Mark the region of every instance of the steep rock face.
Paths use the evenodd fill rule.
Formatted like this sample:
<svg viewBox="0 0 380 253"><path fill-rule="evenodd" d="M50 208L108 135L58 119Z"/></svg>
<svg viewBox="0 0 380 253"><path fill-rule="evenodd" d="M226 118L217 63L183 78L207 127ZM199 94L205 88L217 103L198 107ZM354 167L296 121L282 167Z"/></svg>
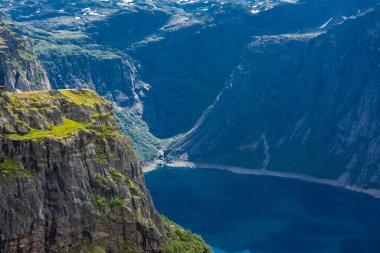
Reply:
<svg viewBox="0 0 380 253"><path fill-rule="evenodd" d="M1 150L0 171L0 248L0 252L58 252L79 249L90 251L98 249L107 252L159 252L164 236L161 220L153 205L149 194L144 185L143 175L128 138L121 134L112 115L112 106L93 92L88 90L58 91L17 93L6 93L0 99L0 146Z"/></svg>
<svg viewBox="0 0 380 253"><path fill-rule="evenodd" d="M69 50L42 41L35 46L39 49L39 56L45 66L50 78L52 88L88 88L95 89L100 94L115 102L120 106L134 109L137 114L142 112L142 108L139 95L144 93L147 88L147 84L141 81L138 73L132 59L124 54L104 51L98 52L76 48Z"/></svg>
<svg viewBox="0 0 380 253"><path fill-rule="evenodd" d="M193 130L174 146L178 155L187 154L190 160L238 165L246 167L296 172L320 177L337 179L342 182L367 187L380 187L379 166L380 162L379 119L377 113L380 107L379 98L380 91L378 85L379 80L380 8L376 6L368 11L347 19L341 24L334 26L325 33L321 31L301 34L289 34L255 37L227 85L216 101L203 116Z"/></svg>
<svg viewBox="0 0 380 253"><path fill-rule="evenodd" d="M4 85L8 91L20 90L24 91L50 89L50 85L49 81L43 68L34 53L31 43L25 40L19 35L10 30L0 20L0 85Z"/></svg>
<svg viewBox="0 0 380 253"><path fill-rule="evenodd" d="M151 85L151 88L142 99L144 106L143 118L148 124L152 133L161 138L167 138L188 131L195 123L202 113L212 102L223 87L224 83L238 62L239 57L249 39L251 25L244 20L249 16L242 8L230 6L221 10L217 8L210 10L210 17L201 15L176 13L164 26L154 34L152 39L148 38L131 46L127 51L141 66L140 71L142 79Z"/></svg>

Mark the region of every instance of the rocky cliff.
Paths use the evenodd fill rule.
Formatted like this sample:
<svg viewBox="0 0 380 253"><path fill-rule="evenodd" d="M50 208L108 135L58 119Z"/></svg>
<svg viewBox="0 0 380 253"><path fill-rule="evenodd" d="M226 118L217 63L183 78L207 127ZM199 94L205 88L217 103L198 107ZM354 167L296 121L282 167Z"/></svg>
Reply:
<svg viewBox="0 0 380 253"><path fill-rule="evenodd" d="M8 91L21 90L26 91L48 89L50 88L50 83L42 66L38 60L35 54L31 43L12 31L6 27L2 21L0 21L0 85L4 85Z"/></svg>
<svg viewBox="0 0 380 253"><path fill-rule="evenodd" d="M0 98L0 252L165 252L172 253L174 244L178 247L190 248L196 252L209 252L208 248L201 239L180 228L165 219L164 225L153 205L150 195L145 187L143 175L130 140L120 132L112 112L112 106L91 90L51 90L42 92L4 93Z"/></svg>

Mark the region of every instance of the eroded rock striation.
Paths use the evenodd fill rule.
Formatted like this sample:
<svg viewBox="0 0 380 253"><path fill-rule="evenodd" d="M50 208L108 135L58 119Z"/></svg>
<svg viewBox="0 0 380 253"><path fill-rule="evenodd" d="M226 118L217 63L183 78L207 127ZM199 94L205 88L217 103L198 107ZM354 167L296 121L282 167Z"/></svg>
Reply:
<svg viewBox="0 0 380 253"><path fill-rule="evenodd" d="M162 237L162 224L143 182L143 177L137 160L133 152L129 139L120 133L111 114L111 105L100 98L93 91L55 91L6 94L1 100L1 142L0 185L1 196L0 213L2 218L0 224L1 243L0 250L7 252L43 252L56 252L86 243L98 245L115 252L127 249L132 249L147 252L157 250Z"/></svg>

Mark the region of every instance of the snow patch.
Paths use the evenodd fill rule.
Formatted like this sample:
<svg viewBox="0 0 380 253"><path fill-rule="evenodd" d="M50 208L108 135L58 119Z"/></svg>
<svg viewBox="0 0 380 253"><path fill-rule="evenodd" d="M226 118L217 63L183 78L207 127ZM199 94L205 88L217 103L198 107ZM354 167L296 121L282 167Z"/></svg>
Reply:
<svg viewBox="0 0 380 253"><path fill-rule="evenodd" d="M333 19L333 18L332 16L329 20L319 27L319 29L325 29Z"/></svg>
<svg viewBox="0 0 380 253"><path fill-rule="evenodd" d="M123 7L127 7L133 5L134 5L134 0L122 0L121 2L117 3L117 5Z"/></svg>

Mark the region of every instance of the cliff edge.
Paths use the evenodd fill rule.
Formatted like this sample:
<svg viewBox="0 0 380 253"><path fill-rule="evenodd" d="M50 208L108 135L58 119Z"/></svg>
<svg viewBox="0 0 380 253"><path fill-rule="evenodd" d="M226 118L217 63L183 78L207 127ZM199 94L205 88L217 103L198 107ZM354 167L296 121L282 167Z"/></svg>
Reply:
<svg viewBox="0 0 380 253"><path fill-rule="evenodd" d="M164 226L161 218L154 207L149 193L145 187L143 175L130 140L120 131L112 112L112 105L97 95L93 90L57 90L17 93L3 93L0 98L0 252L169 252L185 252L181 249L192 249L188 252L211 252L202 239L164 219Z"/></svg>

